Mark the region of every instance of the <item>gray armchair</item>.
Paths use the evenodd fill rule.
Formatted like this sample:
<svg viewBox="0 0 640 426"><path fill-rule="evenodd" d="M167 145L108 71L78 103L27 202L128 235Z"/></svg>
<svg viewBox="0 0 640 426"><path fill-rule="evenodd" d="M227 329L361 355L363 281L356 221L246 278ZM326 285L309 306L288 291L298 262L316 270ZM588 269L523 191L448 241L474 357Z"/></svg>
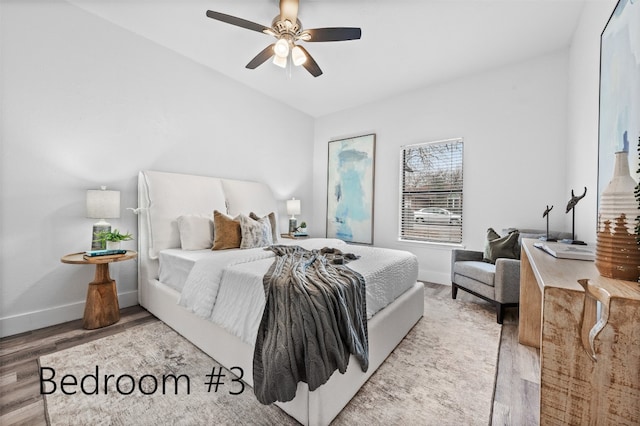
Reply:
<svg viewBox="0 0 640 426"><path fill-rule="evenodd" d="M520 261L516 259L509 259L503 258L497 259L495 265L483 261L483 252L457 249L452 251L452 265L451 269L452 289L452 298L456 299L458 289L461 289L495 305L497 313L497 323L503 324L504 309L508 307L517 307L519 303L520 285Z"/></svg>
<svg viewBox="0 0 640 426"><path fill-rule="evenodd" d="M520 259L497 258L495 265L483 261L483 252L457 249L452 251L451 270L452 292L452 298L456 299L458 288L463 290L495 305L497 313L497 322L502 324L504 315L504 309L508 307L515 307L519 306L520 282ZM537 238L546 236L545 230L525 229L519 229L519 238ZM548 237L557 239L572 238L572 233L551 231ZM503 229L503 234L507 234L516 228ZM520 249L519 239L517 249L518 254Z"/></svg>

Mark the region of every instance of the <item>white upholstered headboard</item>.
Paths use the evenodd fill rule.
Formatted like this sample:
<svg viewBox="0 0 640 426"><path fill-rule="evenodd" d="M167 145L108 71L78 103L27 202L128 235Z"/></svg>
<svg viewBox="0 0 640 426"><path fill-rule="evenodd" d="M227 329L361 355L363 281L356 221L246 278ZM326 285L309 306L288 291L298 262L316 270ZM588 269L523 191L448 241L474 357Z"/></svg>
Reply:
<svg viewBox="0 0 640 426"><path fill-rule="evenodd" d="M211 215L215 209L234 216L241 213L248 214L252 211L261 216L273 212L278 215L277 203L270 188L262 183L203 176L153 171L140 171L138 179L138 252L139 258L138 267L139 298L144 298L140 283L158 278L158 254L160 250L171 248L180 248L180 240L177 223L177 217L187 214L200 214Z"/></svg>

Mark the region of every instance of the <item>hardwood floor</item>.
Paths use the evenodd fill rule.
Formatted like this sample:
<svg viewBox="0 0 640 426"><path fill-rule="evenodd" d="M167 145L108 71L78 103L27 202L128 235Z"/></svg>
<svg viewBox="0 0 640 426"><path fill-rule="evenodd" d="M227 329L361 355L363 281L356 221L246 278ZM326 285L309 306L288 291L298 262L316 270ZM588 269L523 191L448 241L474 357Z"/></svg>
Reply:
<svg viewBox="0 0 640 426"><path fill-rule="evenodd" d="M494 392L492 419L492 425L496 426L509 425L526 426L539 424L539 390L540 380L539 353L537 349L518 344L518 308L508 308L505 312L498 361L496 384ZM495 309L491 304L459 289L456 300L474 302L484 306L495 317ZM451 287L429 283L424 283L429 291L437 291L439 295L448 294L450 298Z"/></svg>
<svg viewBox="0 0 640 426"><path fill-rule="evenodd" d="M517 308L510 308L509 316L505 316L502 333L495 393L494 395L492 424L496 426L505 425L539 425L539 415L540 363L538 349L518 344Z"/></svg>
<svg viewBox="0 0 640 426"><path fill-rule="evenodd" d="M46 425L44 400L40 393L38 371L38 360L40 356L111 335L141 324L158 320L144 309L138 306L122 309L120 321L116 325L94 330L82 330L82 319L50 327L0 339L0 425ZM508 309L504 321L499 354L497 375L493 406L492 425L537 425L539 408L539 355L536 349L517 344L517 309ZM472 301L485 305L488 310L494 312L490 304L462 291L458 291L458 300ZM446 296L450 294L450 287L426 283L430 291Z"/></svg>
<svg viewBox="0 0 640 426"><path fill-rule="evenodd" d="M54 352L118 333L128 328L159 320L139 306L121 309L121 319L118 323L108 327L92 330L86 330L82 328L82 320L73 321L0 339L0 425L46 425L44 399L40 393L38 360L40 356Z"/></svg>

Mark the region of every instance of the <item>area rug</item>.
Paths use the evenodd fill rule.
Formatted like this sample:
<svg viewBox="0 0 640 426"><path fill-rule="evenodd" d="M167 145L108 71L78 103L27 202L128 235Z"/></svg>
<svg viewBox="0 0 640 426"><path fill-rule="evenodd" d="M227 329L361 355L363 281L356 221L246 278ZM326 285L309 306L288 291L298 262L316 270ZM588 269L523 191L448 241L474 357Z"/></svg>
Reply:
<svg viewBox="0 0 640 426"><path fill-rule="evenodd" d="M160 321L135 327L115 335L40 357L48 419L52 425L285 425L298 423L276 406L264 406L256 401L251 388L243 386L232 374ZM332 423L336 425L421 424L421 425L489 425L498 355L501 326L495 322L495 313L487 305L450 299L449 292L427 287L425 296L425 315ZM217 379L210 380L206 376L222 372L221 384L214 386ZM94 394L97 376L98 394ZM114 375L105 381L104 375ZM210 387L204 381L214 382Z"/></svg>

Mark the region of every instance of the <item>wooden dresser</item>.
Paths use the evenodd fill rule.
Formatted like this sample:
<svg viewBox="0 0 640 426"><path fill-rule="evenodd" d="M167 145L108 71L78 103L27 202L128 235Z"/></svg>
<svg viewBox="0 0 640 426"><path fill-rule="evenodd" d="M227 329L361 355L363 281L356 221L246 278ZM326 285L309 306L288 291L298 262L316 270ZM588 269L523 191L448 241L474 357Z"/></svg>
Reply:
<svg viewBox="0 0 640 426"><path fill-rule="evenodd" d="M574 424L579 425L640 424L640 287L638 283L609 279L600 276L593 261L557 259L532 245L538 240L525 239L522 244L519 340L521 344L540 348L541 375L540 396L540 425Z"/></svg>

